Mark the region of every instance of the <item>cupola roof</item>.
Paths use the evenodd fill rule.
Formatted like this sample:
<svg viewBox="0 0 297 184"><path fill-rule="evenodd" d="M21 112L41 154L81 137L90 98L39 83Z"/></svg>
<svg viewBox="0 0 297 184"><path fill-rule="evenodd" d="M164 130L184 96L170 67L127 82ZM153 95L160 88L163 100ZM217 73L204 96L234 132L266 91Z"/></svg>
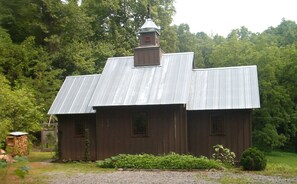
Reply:
<svg viewBox="0 0 297 184"><path fill-rule="evenodd" d="M151 32L157 32L160 36L160 27L156 25L152 19L151 18L147 18L145 22L140 29L140 33Z"/></svg>

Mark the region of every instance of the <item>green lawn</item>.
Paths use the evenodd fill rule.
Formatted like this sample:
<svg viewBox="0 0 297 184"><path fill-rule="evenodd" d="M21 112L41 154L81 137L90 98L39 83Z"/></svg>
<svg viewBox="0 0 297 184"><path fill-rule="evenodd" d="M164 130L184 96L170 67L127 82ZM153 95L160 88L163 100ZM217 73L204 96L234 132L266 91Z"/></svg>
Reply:
<svg viewBox="0 0 297 184"><path fill-rule="evenodd" d="M266 155L267 161L267 166L265 171L263 171L264 174L273 175L280 175L286 177L297 177L297 154L295 153L284 152L278 151L274 151Z"/></svg>
<svg viewBox="0 0 297 184"><path fill-rule="evenodd" d="M275 151L266 155L267 156L267 160L269 164L284 164L293 167L297 167L297 154L295 153L283 152L277 151Z"/></svg>

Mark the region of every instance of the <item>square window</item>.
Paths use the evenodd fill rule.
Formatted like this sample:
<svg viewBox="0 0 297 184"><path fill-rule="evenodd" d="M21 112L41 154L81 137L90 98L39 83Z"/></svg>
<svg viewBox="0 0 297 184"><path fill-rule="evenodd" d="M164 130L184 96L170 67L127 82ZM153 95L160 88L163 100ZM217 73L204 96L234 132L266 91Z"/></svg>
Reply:
<svg viewBox="0 0 297 184"><path fill-rule="evenodd" d="M211 116L211 134L214 135L223 135L224 133L224 121L223 116L215 115L217 116Z"/></svg>
<svg viewBox="0 0 297 184"><path fill-rule="evenodd" d="M145 112L135 112L133 116L132 123L132 135L135 136L143 137L148 135L148 120L147 113Z"/></svg>
<svg viewBox="0 0 297 184"><path fill-rule="evenodd" d="M151 41L151 37L149 36L145 36L145 43L150 43Z"/></svg>
<svg viewBox="0 0 297 184"><path fill-rule="evenodd" d="M84 128L85 128L83 123L79 122L75 123L75 136L84 136Z"/></svg>

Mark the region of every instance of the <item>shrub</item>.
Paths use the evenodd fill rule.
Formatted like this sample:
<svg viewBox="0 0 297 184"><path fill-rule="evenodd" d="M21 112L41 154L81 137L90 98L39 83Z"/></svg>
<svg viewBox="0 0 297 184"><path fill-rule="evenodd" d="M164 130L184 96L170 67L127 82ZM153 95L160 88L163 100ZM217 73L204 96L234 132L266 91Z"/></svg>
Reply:
<svg viewBox="0 0 297 184"><path fill-rule="evenodd" d="M266 167L267 160L266 160L265 156L262 152L255 148L248 148L248 149L244 151L242 155L240 160L240 164L243 168L245 170L264 170Z"/></svg>
<svg viewBox="0 0 297 184"><path fill-rule="evenodd" d="M214 150L214 154L212 155L213 159L218 160L219 160L223 163L229 165L234 165L235 163L235 158L236 156L234 152L230 151L230 149L222 147L224 146L222 145L217 145L213 146Z"/></svg>
<svg viewBox="0 0 297 184"><path fill-rule="evenodd" d="M15 174L21 178L24 179L27 174L29 173L30 167L28 166L20 166L22 167L18 167L15 171Z"/></svg>
<svg viewBox="0 0 297 184"><path fill-rule="evenodd" d="M211 168L217 169L221 169L220 163L214 160L210 160L204 157L195 157L191 155L181 155L173 153L168 154L160 156L156 156L149 154L129 155L131 154L120 154L120 155L105 159L104 161L98 162L97 166L104 168L123 168L144 169L213 169Z"/></svg>
<svg viewBox="0 0 297 184"><path fill-rule="evenodd" d="M0 158L0 169L5 168L7 166L7 162L5 160L1 160Z"/></svg>

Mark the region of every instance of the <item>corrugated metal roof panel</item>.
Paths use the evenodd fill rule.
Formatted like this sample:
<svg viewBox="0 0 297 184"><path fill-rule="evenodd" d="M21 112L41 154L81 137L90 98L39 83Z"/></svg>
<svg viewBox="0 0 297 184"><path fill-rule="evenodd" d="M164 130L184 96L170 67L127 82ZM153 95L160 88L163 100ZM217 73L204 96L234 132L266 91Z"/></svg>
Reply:
<svg viewBox="0 0 297 184"><path fill-rule="evenodd" d="M190 93L187 108L189 110L203 110L226 109L251 109L260 107L259 90L258 85L257 66L241 66L239 67L227 67L219 68L197 69L193 70Z"/></svg>
<svg viewBox="0 0 297 184"><path fill-rule="evenodd" d="M187 102L190 86L192 66L193 62L193 52L187 53L162 54L161 64L158 66L142 66L134 67L134 62L133 57L127 57L109 58L106 64L94 94L90 102L89 106L110 106L133 105L148 105L171 104L186 104Z"/></svg>
<svg viewBox="0 0 297 184"><path fill-rule="evenodd" d="M90 75L72 76L67 76L57 95L48 113L49 114L71 114L90 113L94 113L94 111L90 105L89 107L89 103L92 96L94 92L94 90L100 78L100 75L96 74L97 75Z"/></svg>

